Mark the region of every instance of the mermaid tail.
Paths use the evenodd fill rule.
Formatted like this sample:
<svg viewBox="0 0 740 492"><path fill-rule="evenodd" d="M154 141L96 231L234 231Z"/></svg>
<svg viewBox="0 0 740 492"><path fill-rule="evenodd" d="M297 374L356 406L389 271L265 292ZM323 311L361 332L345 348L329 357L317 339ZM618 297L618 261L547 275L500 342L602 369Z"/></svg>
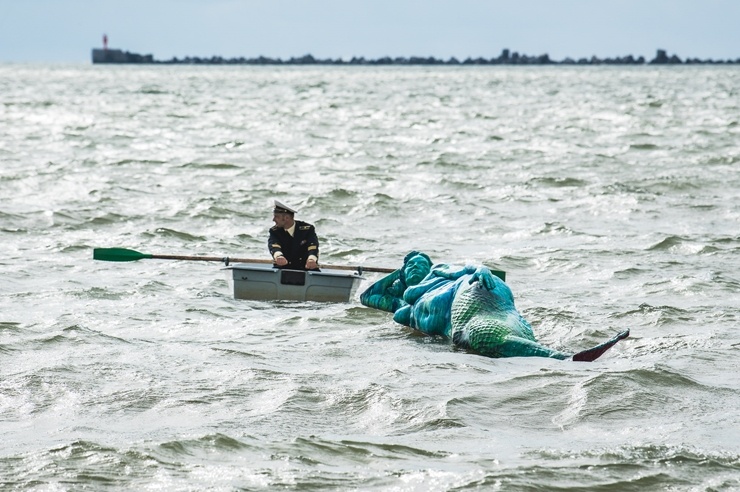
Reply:
<svg viewBox="0 0 740 492"><path fill-rule="evenodd" d="M510 289L502 282L496 284L493 294L476 283L468 288L461 287L456 294L451 310L450 328L453 344L488 357L546 357L564 360L572 357L576 361L592 361L600 356L620 340L628 336L628 331L621 333L612 339L591 349L580 352L574 355L558 351L539 344L535 338L530 325L515 308Z"/></svg>
<svg viewBox="0 0 740 492"><path fill-rule="evenodd" d="M460 347L468 349L482 355L495 358L512 357L547 357L562 360L569 358L570 354L565 353L549 348L538 343L524 338L510 335L496 341L488 335L489 333L486 328L478 329L473 328L469 334L468 338L463 340L461 334L464 332L456 332L459 341L455 341L455 336L453 336L453 342Z"/></svg>

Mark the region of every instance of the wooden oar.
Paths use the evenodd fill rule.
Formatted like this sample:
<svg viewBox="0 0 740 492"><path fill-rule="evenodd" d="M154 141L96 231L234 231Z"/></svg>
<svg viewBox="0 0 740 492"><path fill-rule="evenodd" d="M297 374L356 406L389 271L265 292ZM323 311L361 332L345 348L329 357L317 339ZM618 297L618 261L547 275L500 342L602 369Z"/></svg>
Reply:
<svg viewBox="0 0 740 492"><path fill-rule="evenodd" d="M93 258L97 260L119 262L136 261L142 259L156 259L173 260L196 261L212 261L223 262L227 265L230 263L250 263L273 264L273 260L263 259L255 259L224 257L194 256L167 255L147 254L133 250L121 248L95 248L93 252ZM356 266L332 265L320 264L320 267L328 269L348 270L362 272L392 273L396 269L374 267Z"/></svg>
<svg viewBox="0 0 740 492"><path fill-rule="evenodd" d="M119 262L136 261L142 259L156 259L173 260L196 261L213 261L222 262L228 265L231 263L248 263L273 264L273 260L223 257L195 256L167 255L145 254L134 250L122 248L95 248L93 252L93 258L97 260ZM396 269L376 267L333 265L320 264L320 267L331 269L356 271L360 273L364 272L393 273ZM491 270L492 273L504 281L506 280L506 272L499 270Z"/></svg>

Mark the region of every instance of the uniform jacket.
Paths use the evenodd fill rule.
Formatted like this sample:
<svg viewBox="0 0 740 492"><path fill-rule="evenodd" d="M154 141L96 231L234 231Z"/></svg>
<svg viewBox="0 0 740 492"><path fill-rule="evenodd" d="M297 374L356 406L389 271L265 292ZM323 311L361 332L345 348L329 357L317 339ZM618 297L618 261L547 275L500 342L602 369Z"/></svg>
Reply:
<svg viewBox="0 0 740 492"><path fill-rule="evenodd" d="M280 251L288 261L288 264L282 268L301 270L305 270L305 264L309 255L313 255L319 258L319 243L315 229L313 225L302 221L295 221L295 228L293 238L288 232L282 228L274 226L269 230L268 249L273 259L275 252Z"/></svg>

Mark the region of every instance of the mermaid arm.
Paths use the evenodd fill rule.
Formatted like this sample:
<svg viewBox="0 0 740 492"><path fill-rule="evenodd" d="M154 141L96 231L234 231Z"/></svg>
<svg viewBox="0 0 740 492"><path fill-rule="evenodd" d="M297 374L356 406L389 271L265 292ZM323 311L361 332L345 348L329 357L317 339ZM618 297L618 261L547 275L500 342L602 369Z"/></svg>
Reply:
<svg viewBox="0 0 740 492"><path fill-rule="evenodd" d="M465 275L474 273L477 267L469 266L452 266L445 264L435 264L427 276L418 285L412 286L407 288L403 295L404 301L409 304L413 304L423 295L430 291L447 284Z"/></svg>
<svg viewBox="0 0 740 492"><path fill-rule="evenodd" d="M451 280L456 280L465 275L472 275L469 281L471 284L477 281L489 291L493 291L496 285L496 281L492 272L489 268L483 265L478 266L469 264L463 266L459 266L443 264L437 264L432 269L430 276L445 278Z"/></svg>
<svg viewBox="0 0 740 492"><path fill-rule="evenodd" d="M443 278L450 280L456 280L462 276L475 273L477 269L475 266L469 265L462 266L456 265L451 265L440 263L442 264L435 264L432 269L429 276L433 276Z"/></svg>
<svg viewBox="0 0 740 492"><path fill-rule="evenodd" d="M440 277L435 277L431 272L421 283L415 286L408 287L404 293L403 300L408 304L413 304L424 294L442 285L450 284L450 280Z"/></svg>
<svg viewBox="0 0 740 492"><path fill-rule="evenodd" d="M379 280L366 289L360 296L360 301L363 305L393 313L407 304L402 298L405 288L405 286L400 279L400 269L395 271Z"/></svg>
<svg viewBox="0 0 740 492"><path fill-rule="evenodd" d="M477 281L481 285L488 291L493 292L496 287L498 280L489 268L483 265L478 266L469 264L463 266L459 266L443 264L436 264L432 269L428 278L432 276L452 280L456 280L466 275L472 275L468 282L471 284Z"/></svg>

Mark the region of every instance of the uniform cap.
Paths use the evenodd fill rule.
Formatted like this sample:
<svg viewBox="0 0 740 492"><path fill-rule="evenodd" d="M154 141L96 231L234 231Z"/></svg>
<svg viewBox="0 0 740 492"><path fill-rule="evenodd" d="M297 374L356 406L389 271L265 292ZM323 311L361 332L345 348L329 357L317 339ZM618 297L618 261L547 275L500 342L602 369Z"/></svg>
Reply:
<svg viewBox="0 0 740 492"><path fill-rule="evenodd" d="M296 210L278 201L279 200L274 200L274 208L273 213L284 213L295 214Z"/></svg>

